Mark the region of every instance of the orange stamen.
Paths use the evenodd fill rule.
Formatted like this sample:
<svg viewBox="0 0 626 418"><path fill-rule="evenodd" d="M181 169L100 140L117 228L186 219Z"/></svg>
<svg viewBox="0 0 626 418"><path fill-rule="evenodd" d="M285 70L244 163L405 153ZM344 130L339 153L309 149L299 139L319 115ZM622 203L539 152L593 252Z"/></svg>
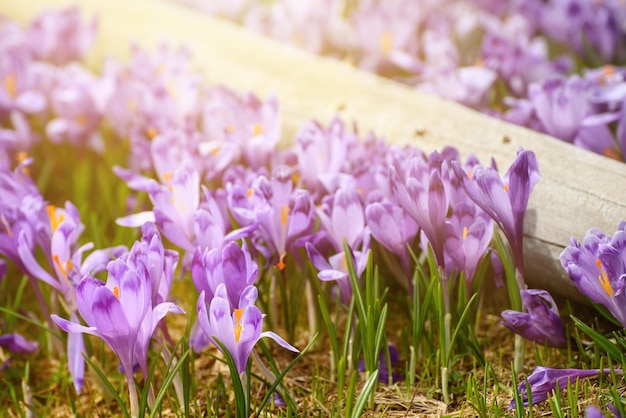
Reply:
<svg viewBox="0 0 626 418"><path fill-rule="evenodd" d="M164 172L162 176L163 180L165 183L169 183L172 179L173 175L172 171L166 171L168 172Z"/></svg>
<svg viewBox="0 0 626 418"><path fill-rule="evenodd" d="M506 190L504 191L508 193L509 191L509 186L507 184L503 184L503 189Z"/></svg>
<svg viewBox="0 0 626 418"><path fill-rule="evenodd" d="M468 232L468 228L467 227L463 227L462 239L465 240L467 236Z"/></svg>
<svg viewBox="0 0 626 418"><path fill-rule="evenodd" d="M24 151L17 152L16 159L18 163L21 163L28 158L28 153Z"/></svg>
<svg viewBox="0 0 626 418"><path fill-rule="evenodd" d="M606 271L603 267L601 263L600 259L596 259L596 264L600 272L598 279L602 287L607 294L611 297L613 297L615 292L613 290L607 275Z"/></svg>
<svg viewBox="0 0 626 418"><path fill-rule="evenodd" d="M14 99L17 95L17 76L15 73L11 73L6 76L5 77L3 82L4 88L9 96Z"/></svg>
<svg viewBox="0 0 626 418"><path fill-rule="evenodd" d="M2 215L0 215L0 221L4 227L6 231L9 238L12 238L12 231L8 224L5 217Z"/></svg>
<svg viewBox="0 0 626 418"><path fill-rule="evenodd" d="M252 130L253 136L257 136L262 134L264 133L264 129L263 125L257 123L253 125Z"/></svg>
<svg viewBox="0 0 626 418"><path fill-rule="evenodd" d="M59 225L63 222L64 218L64 213L62 212L57 219L56 212L56 207L53 205L47 205L46 208L47 211L50 219L50 223L52 231L53 232L55 232Z"/></svg>
<svg viewBox="0 0 626 418"><path fill-rule="evenodd" d="M380 52L384 55L387 55L392 51L393 47L393 38L392 34L388 31L384 31L381 35L379 39L379 48Z"/></svg>
<svg viewBox="0 0 626 418"><path fill-rule="evenodd" d="M247 195L248 200L251 200L253 196L254 192L255 191L251 188L249 188L246 193Z"/></svg>
<svg viewBox="0 0 626 418"><path fill-rule="evenodd" d="M118 286L114 286L113 289L113 293L116 298L119 299L119 288Z"/></svg>
<svg viewBox="0 0 626 418"><path fill-rule="evenodd" d="M225 129L227 133L233 133L234 131L234 126L232 124L228 124Z"/></svg>
<svg viewBox="0 0 626 418"><path fill-rule="evenodd" d="M241 336L241 332L243 327L241 324L241 318L244 311L244 309L235 309L234 312L235 316L236 324L234 328L235 339L238 344L239 341Z"/></svg>
<svg viewBox="0 0 626 418"><path fill-rule="evenodd" d="M284 228L286 226L288 219L289 212L290 210L288 206L286 205L281 205L281 224Z"/></svg>
<svg viewBox="0 0 626 418"><path fill-rule="evenodd" d="M301 177L299 173L295 171L292 174L292 181L295 185L296 184L299 182Z"/></svg>
<svg viewBox="0 0 626 418"><path fill-rule="evenodd" d="M151 126L146 131L147 138L151 140L158 135L158 131L155 128Z"/></svg>
<svg viewBox="0 0 626 418"><path fill-rule="evenodd" d="M65 279L67 280L68 276L67 275L67 271L66 269L60 261L58 255L53 255L52 257L55 264L58 267L62 274Z"/></svg>
<svg viewBox="0 0 626 418"><path fill-rule="evenodd" d="M607 157L614 159L614 160L621 161L621 157L618 150L614 146L612 147L608 147L604 149L603 154Z"/></svg>
<svg viewBox="0 0 626 418"><path fill-rule="evenodd" d="M282 271L285 269L286 265L284 261L285 257L286 257L286 253L282 253L279 259L279 261L276 265L277 268Z"/></svg>

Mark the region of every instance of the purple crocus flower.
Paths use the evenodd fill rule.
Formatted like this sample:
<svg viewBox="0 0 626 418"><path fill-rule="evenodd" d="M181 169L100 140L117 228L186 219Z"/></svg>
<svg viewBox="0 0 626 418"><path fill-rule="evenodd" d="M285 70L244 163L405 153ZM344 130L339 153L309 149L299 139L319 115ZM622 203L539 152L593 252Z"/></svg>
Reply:
<svg viewBox="0 0 626 418"><path fill-rule="evenodd" d="M404 211L400 207L388 202L373 202L366 207L365 213L367 226L372 236L386 249L397 255L400 259L404 271L409 278L410 276L410 255L406 245L413 243L418 231L418 226L412 218Z"/></svg>
<svg viewBox="0 0 626 418"><path fill-rule="evenodd" d="M378 378L379 382L384 383L389 383L389 371L387 365L386 355L383 350L380 354L378 367L379 373ZM400 355L398 349L393 345L388 345L391 366L393 366L398 362ZM392 371L391 378L391 382L395 383L399 381L403 378L403 375ZM363 359L360 359L358 366L358 371L365 371L365 363Z"/></svg>
<svg viewBox="0 0 626 418"><path fill-rule="evenodd" d="M15 353L28 354L33 354L38 350L39 346L37 342L27 340L25 337L20 334L16 333L11 333L9 334L0 335L0 347L4 348L10 351Z"/></svg>
<svg viewBox="0 0 626 418"><path fill-rule="evenodd" d="M3 279L6 274L7 270L8 267L6 261L2 259L0 259L0 282L1 284Z"/></svg>
<svg viewBox="0 0 626 418"><path fill-rule="evenodd" d="M118 356L128 382L133 416L136 416L138 407L133 374L133 365L137 362L143 374L147 377L147 352L150 339L161 319L168 313L185 313L182 309L170 302L164 302L153 306L152 299L153 295L152 288L153 284L146 266L139 259L130 262L117 259L108 264L108 279L106 284L89 276L82 279L76 290L76 302L80 313L87 326L81 325L77 318L70 317L71 321L52 314L52 318L61 329L72 334L85 333L95 335L104 340Z"/></svg>
<svg viewBox="0 0 626 418"><path fill-rule="evenodd" d="M567 346L567 339L564 325L559 315L557 306L551 296L547 291L539 289L530 289L526 290L521 290L521 299L526 312L519 312L511 310L506 310L501 313L503 319L502 324L515 333L520 335L529 340L536 342L537 344L563 348Z"/></svg>
<svg viewBox="0 0 626 418"><path fill-rule="evenodd" d="M444 226L449 206L442 173L448 170L448 164L437 151L433 151L427 161L420 158L412 158L404 176L399 173L392 167L390 178L391 190L402 208L414 219L426 236L433 250L437 263L441 266L445 266L444 255Z"/></svg>
<svg viewBox="0 0 626 418"><path fill-rule="evenodd" d="M585 418L606 418L605 414L597 407L593 405L589 405L585 410ZM609 417L616 418L621 418L621 415L616 407L611 404L607 404L607 408L610 413Z"/></svg>
<svg viewBox="0 0 626 418"><path fill-rule="evenodd" d="M607 236L599 229L593 228L588 231L580 244L572 237L571 245L565 248L560 257L561 263L580 292L585 295L593 302L604 305L619 322L626 328L626 294L624 290L626 286L626 221L622 221L613 236Z"/></svg>
<svg viewBox="0 0 626 418"><path fill-rule="evenodd" d="M345 189L340 187L332 196L328 196L323 202L317 213L321 223L321 227L325 234L330 240L336 251L342 251L344 239L351 248L358 248L360 244L364 241L365 227L365 220L364 211L358 191L353 188Z"/></svg>
<svg viewBox="0 0 626 418"><path fill-rule="evenodd" d="M249 355L259 339L263 337L269 337L275 340L280 346L294 352L299 352L296 348L292 346L274 332L268 331L262 332L263 315L255 305L257 294L255 286L248 286L243 292L236 308L231 307L227 290L225 284L220 284L217 288L208 311L204 292L201 293L198 302L198 319L203 332L215 343L215 337L221 341L232 356L239 374L244 374ZM215 344L221 351L221 347Z"/></svg>
<svg viewBox="0 0 626 418"><path fill-rule="evenodd" d="M592 369L588 370L576 369L555 369L538 366L526 380L530 386L532 397L532 405L547 400L549 394L553 393L558 383L560 389L564 389L567 385L568 381L573 385L578 378L585 378L594 377L602 373L611 373L611 369ZM525 406L528 406L528 396L526 388L526 382L522 381L519 385L517 389L522 396ZM512 400L509 409L514 409L515 405L514 400ZM622 370L616 369L613 372L621 374Z"/></svg>
<svg viewBox="0 0 626 418"><path fill-rule="evenodd" d="M89 49L94 40L97 26L97 21L95 17L88 24L84 24L78 6L64 9L49 11L41 14L32 21L27 30L27 41L31 52L35 58L50 61L58 65L62 65L74 60L80 60Z"/></svg>
<svg viewBox="0 0 626 418"><path fill-rule="evenodd" d="M204 293L207 300L212 300L219 285L224 284L228 290L229 301L232 306L237 306L245 289L254 284L258 273L258 267L251 257L245 240L241 248L236 242L231 242L222 249L197 249L194 256L191 269L192 277L195 286L199 293ZM193 327L190 339L191 346L198 352L205 348L211 342L202 331L197 321Z"/></svg>
<svg viewBox="0 0 626 418"><path fill-rule="evenodd" d="M349 135L341 119L334 119L326 128L314 121L304 124L296 136L295 152L298 159L299 174L309 190L317 196L327 193L333 193L343 183L342 179L348 175L340 171L344 168L350 147L356 140L355 136Z"/></svg>
<svg viewBox="0 0 626 418"><path fill-rule="evenodd" d="M101 118L97 103L98 96L103 94L97 80L89 72L77 66L65 69L64 80L52 91L51 98L52 109L56 117L49 121L46 127L46 133L49 139L55 143L66 141L74 145L87 145L96 150L102 152L103 148L102 142L98 132L98 128Z"/></svg>
<svg viewBox="0 0 626 418"><path fill-rule="evenodd" d="M176 245L188 251L195 251L193 243L194 233L194 215L198 207L200 198L200 179L198 173L191 164L185 164L173 172L165 172L163 180L166 184L162 185L155 180L138 175L130 170L114 167L115 173L128 183L129 187L136 190L148 192L154 206L154 210L135 214L116 220L118 224L124 226L140 226L147 222L156 222L165 236Z"/></svg>
<svg viewBox="0 0 626 418"><path fill-rule="evenodd" d="M458 178L462 180L469 197L494 220L504 233L512 249L516 267L522 278L524 273L523 254L523 236L524 218L531 190L539 179L539 173L535 154L531 151L519 149L515 160L502 179L493 167L476 167L472 172L467 173L457 164L452 164Z"/></svg>
<svg viewBox="0 0 626 418"><path fill-rule="evenodd" d="M467 289L467 296L470 297L470 290L478 265L487 251L493 235L493 222L484 211L472 203L458 203L454 208L452 215L445 223L445 243L444 248L446 259L446 272L451 273L453 269L458 272L463 271L465 275L465 282Z"/></svg>
<svg viewBox="0 0 626 418"><path fill-rule="evenodd" d="M258 221L258 228L254 230L252 238L255 248L265 256L268 261L276 265L281 270L285 268L284 259L288 251L304 246L304 242L310 241L314 235L313 231L314 221L314 209L309 192L299 188L294 189L291 168L282 165L274 168L271 180L262 175L256 179L248 190L244 191L242 185L235 185L229 189L229 205L234 218L242 225L249 225Z"/></svg>
<svg viewBox="0 0 626 418"><path fill-rule="evenodd" d="M222 249L196 250L192 266L192 278L198 292L204 292L208 300L212 300L217 288L221 284L225 284L228 291L229 301L232 306L237 306L244 290L255 282L258 272L258 266L252 259L245 242L240 246L235 242L231 242Z"/></svg>
<svg viewBox="0 0 626 418"><path fill-rule="evenodd" d="M306 251L312 263L319 271L318 278L323 281L336 281L341 291L341 297L344 303L348 304L352 296L352 289L348 273L348 269L345 251L334 254L327 259L319 253L315 246L310 243L306 243ZM362 251L352 251L352 256L357 275L360 277L365 270L369 254L369 249Z"/></svg>

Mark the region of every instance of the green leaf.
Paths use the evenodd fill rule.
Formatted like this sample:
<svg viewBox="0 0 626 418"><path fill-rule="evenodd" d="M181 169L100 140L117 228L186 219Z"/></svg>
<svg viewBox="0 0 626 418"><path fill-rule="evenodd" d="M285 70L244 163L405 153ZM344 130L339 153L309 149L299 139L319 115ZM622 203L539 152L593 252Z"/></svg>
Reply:
<svg viewBox="0 0 626 418"><path fill-rule="evenodd" d="M97 367L94 362L92 362L83 352L83 356L88 365L94 370L109 391L120 406L125 417L130 418L130 416L125 404L125 403L121 398L117 390L111 383L104 372Z"/></svg>
<svg viewBox="0 0 626 418"><path fill-rule="evenodd" d="M358 398L351 415L352 418L356 418L360 417L368 401L373 394L375 390L379 372L377 368L371 375L370 375L365 384Z"/></svg>

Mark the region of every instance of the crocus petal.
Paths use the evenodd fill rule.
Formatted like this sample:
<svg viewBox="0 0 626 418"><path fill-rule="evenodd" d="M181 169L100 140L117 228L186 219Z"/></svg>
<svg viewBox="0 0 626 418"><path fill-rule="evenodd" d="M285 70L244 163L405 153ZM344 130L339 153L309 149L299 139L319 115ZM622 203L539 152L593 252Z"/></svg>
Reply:
<svg viewBox="0 0 626 418"><path fill-rule="evenodd" d="M28 340L20 334L15 333L0 335L0 347L4 348L12 352L17 353L28 354L32 354L38 350L38 343Z"/></svg>
<svg viewBox="0 0 626 418"><path fill-rule="evenodd" d="M76 333L70 332L68 335L67 347L68 359L68 367L72 376L75 388L78 394L81 392L83 384L85 371L85 362L82 354L86 352L84 344L84 339L82 333ZM78 322L79 320L76 313L71 313L70 316L72 322Z"/></svg>
<svg viewBox="0 0 626 418"><path fill-rule="evenodd" d="M318 278L323 281L335 281L344 279L348 277L346 273L338 270L330 269L326 269L328 270L323 270L318 273Z"/></svg>
<svg viewBox="0 0 626 418"><path fill-rule="evenodd" d="M25 232L23 230L19 233L17 251L24 266L28 271L28 273L44 282L61 292L62 290L58 281L53 278L50 274L41 267L35 258L26 241Z"/></svg>
<svg viewBox="0 0 626 418"><path fill-rule="evenodd" d="M281 337L275 333L271 331L265 331L260 334L260 338L267 337L268 337L272 339L282 347L291 351L294 352L298 353L300 351L287 342Z"/></svg>
<svg viewBox="0 0 626 418"><path fill-rule="evenodd" d="M155 216L153 211L145 211L141 212L116 219L116 224L125 227L139 227L148 222L155 222Z"/></svg>
<svg viewBox="0 0 626 418"><path fill-rule="evenodd" d="M121 357L122 353L118 349L120 348L132 351L131 332L131 327L125 314L124 309L118 298L106 287L101 287L95 290L92 309L93 315L96 328L103 338L106 337L107 342L112 345L112 347ZM119 348L117 342L121 343Z"/></svg>
<svg viewBox="0 0 626 418"><path fill-rule="evenodd" d="M593 369L589 370L573 369L560 369L546 368L541 366L536 368L527 379L529 385L532 393L532 401L533 405L546 400L549 394L554 391L558 382L559 388L564 390L569 380L573 385L577 379L597 376L601 373L611 373L611 369ZM525 382L521 382L518 389L523 398L525 406L528 406L528 398ZM510 409L515 408L514 400L511 400ZM621 374L623 370L615 369L615 373Z"/></svg>
<svg viewBox="0 0 626 418"><path fill-rule="evenodd" d="M77 323L72 322L60 317L54 314L50 317L60 328L66 332L71 333L85 333L93 335L100 336L100 335L96 327L87 327Z"/></svg>
<svg viewBox="0 0 626 418"><path fill-rule="evenodd" d="M96 290L105 285L101 282L91 277L84 277L79 284L77 288L76 295L77 306L82 317L90 327L95 327L95 320L93 316L92 309Z"/></svg>

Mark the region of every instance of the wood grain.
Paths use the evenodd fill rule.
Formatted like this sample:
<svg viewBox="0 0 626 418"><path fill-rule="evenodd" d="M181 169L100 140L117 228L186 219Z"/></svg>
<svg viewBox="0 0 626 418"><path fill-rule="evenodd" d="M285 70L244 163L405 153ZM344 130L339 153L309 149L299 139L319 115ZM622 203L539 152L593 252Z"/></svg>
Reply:
<svg viewBox="0 0 626 418"><path fill-rule="evenodd" d="M3 0L0 4L0 13L25 23L45 8L78 3L86 16L99 15L99 35L96 47L88 59L95 65L106 56L127 57L131 41L151 49L164 40L176 45L183 44L191 49L195 63L210 84L224 84L239 91L253 91L260 95L277 94L283 112L284 138L291 139L304 120L315 119L325 123L338 114L348 123L356 122L361 132L372 131L393 143L415 145L427 152L454 144L463 154L474 153L485 163L492 155L503 170L512 162L518 147L534 150L537 156L542 177L531 197L525 227L527 281L531 286L542 287L568 297L581 299L560 265L559 255L572 236L581 239L589 228L598 227L611 234L621 220L626 219L626 165L576 148L547 136L488 117L454 103L416 92L409 87L362 72L343 62L317 57L294 48L259 36L227 22L206 16L164 0L86 0L77 2L64 0Z"/></svg>

